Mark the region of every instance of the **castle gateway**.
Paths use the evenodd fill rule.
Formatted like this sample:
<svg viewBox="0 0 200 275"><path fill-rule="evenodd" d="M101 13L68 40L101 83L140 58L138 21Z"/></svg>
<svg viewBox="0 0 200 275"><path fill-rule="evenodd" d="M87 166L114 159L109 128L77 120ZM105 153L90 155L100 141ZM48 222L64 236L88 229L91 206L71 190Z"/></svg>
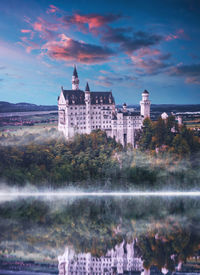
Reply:
<svg viewBox="0 0 200 275"><path fill-rule="evenodd" d="M149 93L145 90L142 94L142 99L140 102L140 112L128 110L125 102L122 109L117 109L115 105L115 101L111 91L104 92L100 91L95 92L90 90L88 82L84 91L79 89L79 81L76 67L74 67L72 79L72 89L66 90L61 87L61 92L58 98L58 130L62 132L68 140L76 134L90 134L94 130L100 129L106 132L108 136L114 138L124 146L131 144L135 147L135 134L140 128L141 130L143 119L150 116L150 108Z"/></svg>

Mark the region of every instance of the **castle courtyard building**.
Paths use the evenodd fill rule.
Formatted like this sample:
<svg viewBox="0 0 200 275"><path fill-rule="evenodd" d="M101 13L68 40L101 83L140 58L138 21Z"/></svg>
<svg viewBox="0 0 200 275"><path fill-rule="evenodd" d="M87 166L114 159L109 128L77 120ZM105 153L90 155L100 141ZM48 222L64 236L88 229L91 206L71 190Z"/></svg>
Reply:
<svg viewBox="0 0 200 275"><path fill-rule="evenodd" d="M75 134L89 134L94 130L100 129L106 132L108 136L114 138L124 146L131 144L135 147L135 135L137 131L141 129L144 118L150 117L150 108L149 93L145 90L142 94L142 99L140 102L140 112L129 111L125 103L122 109L117 109L115 105L115 101L111 91L90 91L89 85L87 82L85 90L79 90L79 81L76 67L74 67L72 79L72 89L66 90L61 87L61 92L58 98L58 130L62 132L67 139L73 138Z"/></svg>

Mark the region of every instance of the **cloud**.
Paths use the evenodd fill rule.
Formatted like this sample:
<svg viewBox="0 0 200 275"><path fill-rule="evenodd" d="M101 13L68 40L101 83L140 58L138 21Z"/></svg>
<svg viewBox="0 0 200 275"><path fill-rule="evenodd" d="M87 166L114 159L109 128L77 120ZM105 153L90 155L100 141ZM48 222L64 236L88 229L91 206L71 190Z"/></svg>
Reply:
<svg viewBox="0 0 200 275"><path fill-rule="evenodd" d="M26 37L21 37L21 41L23 42L18 42L18 44L22 45L26 50L27 53L29 53L33 50L40 49L41 47L39 44L34 42L30 40Z"/></svg>
<svg viewBox="0 0 200 275"><path fill-rule="evenodd" d="M183 29L181 29L177 30L174 34L169 34L166 36L165 36L164 40L167 41L169 41L183 38L185 39L189 39L189 38L185 33Z"/></svg>
<svg viewBox="0 0 200 275"><path fill-rule="evenodd" d="M39 37L45 40L49 40L52 39L56 36L55 32L59 30L60 24L58 23L52 23L47 21L40 17L38 17L37 21L31 24L34 30L35 31L40 33Z"/></svg>
<svg viewBox="0 0 200 275"><path fill-rule="evenodd" d="M187 77L185 81L186 83L191 84L195 84L200 85L200 76L198 77Z"/></svg>
<svg viewBox="0 0 200 275"><path fill-rule="evenodd" d="M115 21L120 18L121 18L121 15L110 14L106 15L94 14L89 14L85 15L76 13L77 14L75 14L71 16L64 16L63 19L63 23L64 21L66 25L70 25L74 24L75 25L80 29L84 30L85 31L87 30L87 26L91 31L94 28L99 28Z"/></svg>
<svg viewBox="0 0 200 275"><path fill-rule="evenodd" d="M171 63L166 62L171 56L171 54L170 53L164 54L159 51L161 50L155 49L147 48L143 48L139 50L138 50L135 55L131 55L131 59L136 68L136 69L139 74L143 74L154 75L158 74L164 71L164 70L172 65Z"/></svg>
<svg viewBox="0 0 200 275"><path fill-rule="evenodd" d="M2 70L6 69L6 66L0 66L0 70Z"/></svg>
<svg viewBox="0 0 200 275"><path fill-rule="evenodd" d="M104 75L99 76L97 81L95 81L96 86L97 85L109 87L112 86L117 83L126 84L134 81L138 79L137 78L133 76L127 75L123 75L115 73L111 73L107 71L101 70L101 73Z"/></svg>
<svg viewBox="0 0 200 275"><path fill-rule="evenodd" d="M56 31L57 32L61 26L60 22L56 22L54 23L47 21L44 19L40 17L39 16L35 22L31 22L31 19L26 17L23 20L31 26L32 30L28 29L22 29L21 32L25 34L30 34L30 38L33 39L33 38L36 33L39 34L39 38L40 38L44 40L49 40L55 38L56 34L57 35Z"/></svg>
<svg viewBox="0 0 200 275"><path fill-rule="evenodd" d="M32 31L33 30L26 29L22 29L21 32L24 33L31 33Z"/></svg>
<svg viewBox="0 0 200 275"><path fill-rule="evenodd" d="M113 51L107 47L97 46L99 45L90 44L79 41L74 40L68 37L63 34L61 34L60 36L59 34L60 40L61 41L50 41L43 45L42 49L45 50L47 55L52 58L58 60L79 62L85 64L94 64L101 63L107 61L110 57L114 55Z"/></svg>
<svg viewBox="0 0 200 275"><path fill-rule="evenodd" d="M196 84L200 85L200 63L196 64L194 64L186 65L180 64L175 67L174 66L170 72L170 75L173 76L177 76L186 77L185 82L189 84Z"/></svg>
<svg viewBox="0 0 200 275"><path fill-rule="evenodd" d="M142 48L151 46L161 43L159 42L163 39L161 35L149 33L148 32L140 31L133 33L130 35L126 34L132 29L118 28L114 29L109 27L103 34L102 37L102 41L107 42L114 43L118 43L123 51L129 54L133 53L132 52Z"/></svg>
<svg viewBox="0 0 200 275"><path fill-rule="evenodd" d="M53 5L49 5L49 6L46 12L47 14L51 14L55 13L59 11L59 7L58 9L57 7Z"/></svg>

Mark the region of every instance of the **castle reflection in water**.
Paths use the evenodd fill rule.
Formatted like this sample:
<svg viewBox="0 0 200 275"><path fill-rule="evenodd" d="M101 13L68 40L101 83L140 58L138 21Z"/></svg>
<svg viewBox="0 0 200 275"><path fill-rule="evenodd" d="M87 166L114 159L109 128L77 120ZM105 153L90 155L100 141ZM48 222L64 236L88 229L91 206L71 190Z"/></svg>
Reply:
<svg viewBox="0 0 200 275"><path fill-rule="evenodd" d="M103 274L107 275L114 274L123 274L126 270L130 274L129 272L133 271L139 274L143 271L143 262L140 255L138 248L135 241L131 243L125 243L124 241L120 244L115 246L115 248L108 251L105 256L99 257L95 257L90 254L92 253L84 253L76 254L71 248L66 248L65 253L61 256L58 257L59 266L58 264L59 271L59 275L91 275L89 274L98 275Z"/></svg>

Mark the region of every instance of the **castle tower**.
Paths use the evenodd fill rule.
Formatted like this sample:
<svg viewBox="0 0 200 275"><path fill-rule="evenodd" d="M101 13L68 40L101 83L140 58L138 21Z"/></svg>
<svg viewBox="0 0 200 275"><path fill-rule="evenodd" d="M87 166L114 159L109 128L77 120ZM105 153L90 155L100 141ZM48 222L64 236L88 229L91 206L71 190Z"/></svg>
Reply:
<svg viewBox="0 0 200 275"><path fill-rule="evenodd" d="M85 90L85 96L86 112L86 132L88 135L91 131L91 116L90 112L91 102L90 96L91 96L90 90L88 82L87 82Z"/></svg>
<svg viewBox="0 0 200 275"><path fill-rule="evenodd" d="M125 112L126 114L127 110L127 106L125 102L123 105L123 112Z"/></svg>
<svg viewBox="0 0 200 275"><path fill-rule="evenodd" d="M145 91L142 94L142 100L140 102L140 112L141 116L143 116L145 118L149 117L150 119L150 104L151 104L149 100L149 92L147 90L143 90Z"/></svg>
<svg viewBox="0 0 200 275"><path fill-rule="evenodd" d="M178 124L180 127L183 123L183 121L182 116L179 115L177 118Z"/></svg>
<svg viewBox="0 0 200 275"><path fill-rule="evenodd" d="M76 65L74 65L74 69L72 77L72 90L79 90L79 83L78 74L76 69Z"/></svg>

